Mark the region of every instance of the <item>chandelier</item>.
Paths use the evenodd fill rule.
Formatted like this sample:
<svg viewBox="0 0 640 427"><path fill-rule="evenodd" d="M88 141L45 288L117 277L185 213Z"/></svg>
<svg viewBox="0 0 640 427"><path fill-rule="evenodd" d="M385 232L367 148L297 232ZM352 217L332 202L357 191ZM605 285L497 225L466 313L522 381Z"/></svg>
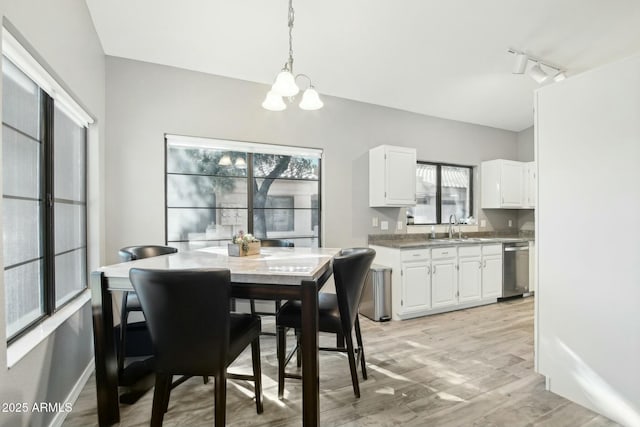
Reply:
<svg viewBox="0 0 640 427"><path fill-rule="evenodd" d="M281 111L287 108L283 98L287 98L289 102L293 102L295 96L299 93L300 89L296 82L299 78L306 79L308 85L302 96L299 107L304 110L316 110L322 108L324 104L321 100L318 93L315 89L310 78L304 74L300 74L294 75L293 66L293 61L292 32L294 24L294 10L292 4L292 0L289 0L288 20L289 36L289 56L282 69L277 76L275 81L262 104L263 108L273 111Z"/></svg>

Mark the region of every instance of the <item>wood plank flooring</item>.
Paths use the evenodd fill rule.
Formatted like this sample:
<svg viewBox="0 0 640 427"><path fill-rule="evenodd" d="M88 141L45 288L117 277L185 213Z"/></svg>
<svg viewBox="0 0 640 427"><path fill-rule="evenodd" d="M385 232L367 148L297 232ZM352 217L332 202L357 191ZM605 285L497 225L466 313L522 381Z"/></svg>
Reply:
<svg viewBox="0 0 640 427"><path fill-rule="evenodd" d="M345 355L323 352L320 356L321 425L326 426L480 426L609 427L617 424L544 389L544 379L533 371L533 297L400 322L376 323L361 316L369 379L361 382L361 398L357 400L353 394L347 360ZM227 420L228 426L247 426L296 427L301 425L301 383L295 380L287 380L284 401L277 400L277 366L274 337L265 336L261 338L264 399L264 414L257 415L252 401L253 389L250 383L228 380ZM172 392L169 410L165 416L165 426L192 426L213 425L213 382L204 385L201 378L192 378ZM84 427L97 425L95 384L92 376L63 425ZM147 426L150 420L152 396L152 390L133 406L121 405L121 426ZM229 370L250 373L250 352L246 351ZM330 336L321 336L321 344L332 345L335 340ZM274 328L266 318L265 329Z"/></svg>

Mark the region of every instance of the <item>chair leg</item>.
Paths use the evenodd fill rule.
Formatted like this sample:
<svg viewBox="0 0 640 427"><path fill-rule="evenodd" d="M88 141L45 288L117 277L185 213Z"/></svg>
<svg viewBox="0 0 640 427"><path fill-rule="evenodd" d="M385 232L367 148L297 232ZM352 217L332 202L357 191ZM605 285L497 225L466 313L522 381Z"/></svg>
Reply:
<svg viewBox="0 0 640 427"><path fill-rule="evenodd" d="M224 427L226 422L226 372L222 372L222 373L215 375L215 427Z"/></svg>
<svg viewBox="0 0 640 427"><path fill-rule="evenodd" d="M354 349L352 337L351 333L345 334L345 339L347 348L347 352L351 374L354 392L357 398L360 398L359 381L358 383L357 369Z"/></svg>
<svg viewBox="0 0 640 427"><path fill-rule="evenodd" d="M282 326L277 326L277 348L278 370L278 399L282 400L283 398L285 377L284 377L286 350L286 329Z"/></svg>
<svg viewBox="0 0 640 427"><path fill-rule="evenodd" d="M171 391L172 389L173 375L169 375L167 380L169 385L166 389L166 393L164 403L164 410L163 408L164 413L168 412L168 408L170 397Z"/></svg>
<svg viewBox="0 0 640 427"><path fill-rule="evenodd" d="M168 405L169 394L171 386L171 376L166 374L161 374L157 373L156 377L152 408L151 427L162 426L164 414Z"/></svg>
<svg viewBox="0 0 640 427"><path fill-rule="evenodd" d="M128 296L129 292L123 292L122 301L120 321L120 346L118 354L118 373L121 375L124 369L124 364L126 349L126 334L128 318L128 312L126 308Z"/></svg>
<svg viewBox="0 0 640 427"><path fill-rule="evenodd" d="M261 373L260 350L260 343L259 337L252 341L251 345L252 353L252 359L254 380L254 384L256 404L257 413L260 414L263 412L262 391Z"/></svg>
<svg viewBox="0 0 640 427"><path fill-rule="evenodd" d="M254 315L256 314L255 301L256 300L250 299L250 310L252 315Z"/></svg>
<svg viewBox="0 0 640 427"><path fill-rule="evenodd" d="M360 359L363 378L365 381L367 378L367 374L365 358L363 343L361 333L358 316L356 316L355 323L355 328L356 338L359 350Z"/></svg>
<svg viewBox="0 0 640 427"><path fill-rule="evenodd" d="M203 376L203 382L204 384L208 384L209 380L209 377L207 376Z"/></svg>
<svg viewBox="0 0 640 427"><path fill-rule="evenodd" d="M345 348L345 346L344 335L341 333L337 333L336 336L336 347L341 349Z"/></svg>

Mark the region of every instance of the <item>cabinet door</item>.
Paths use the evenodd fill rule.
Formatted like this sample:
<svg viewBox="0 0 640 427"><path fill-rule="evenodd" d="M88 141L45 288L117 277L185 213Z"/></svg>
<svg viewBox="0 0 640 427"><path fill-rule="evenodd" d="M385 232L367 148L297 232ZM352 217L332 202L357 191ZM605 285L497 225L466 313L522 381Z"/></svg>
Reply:
<svg viewBox="0 0 640 427"><path fill-rule="evenodd" d="M498 298L502 296L502 259L501 255L483 256L482 283L482 298Z"/></svg>
<svg viewBox="0 0 640 427"><path fill-rule="evenodd" d="M519 162L509 162L505 161L502 165L501 184L501 203L502 207L510 207L517 208L523 206L523 179L523 164Z"/></svg>
<svg viewBox="0 0 640 427"><path fill-rule="evenodd" d="M459 258L459 278L458 282L459 296L459 303L479 300L481 296L482 264L480 257Z"/></svg>
<svg viewBox="0 0 640 427"><path fill-rule="evenodd" d="M450 260L446 260L432 261L432 280L431 284L432 292L432 306L435 308L449 306L457 304L457 278L456 261L452 259Z"/></svg>
<svg viewBox="0 0 640 427"><path fill-rule="evenodd" d="M408 262L402 263L402 288L401 313L410 313L431 308L430 271L430 266L428 261L419 261L417 262Z"/></svg>
<svg viewBox="0 0 640 427"><path fill-rule="evenodd" d="M386 152L385 186L386 190L385 197L387 204L394 205L415 205L416 197L416 155L415 150L406 150L389 147Z"/></svg>
<svg viewBox="0 0 640 427"><path fill-rule="evenodd" d="M528 204L530 208L534 208L536 204L537 174L537 167L535 162L529 162L527 165L527 178L528 200Z"/></svg>

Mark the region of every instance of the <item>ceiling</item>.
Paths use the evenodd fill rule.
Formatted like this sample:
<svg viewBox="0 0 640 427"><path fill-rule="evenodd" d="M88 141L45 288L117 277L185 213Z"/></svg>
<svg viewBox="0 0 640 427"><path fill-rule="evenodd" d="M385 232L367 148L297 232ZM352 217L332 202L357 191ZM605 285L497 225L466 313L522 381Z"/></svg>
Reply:
<svg viewBox="0 0 640 427"><path fill-rule="evenodd" d="M514 57L506 52L509 47L521 50L568 70L569 77L610 61L640 52L640 0L336 0L294 0L295 22L293 33L295 72L309 74L319 93L419 113L515 131L523 130L533 124L533 90L539 86L528 76L511 74ZM86 0L106 54L177 67L261 83L271 84L288 56L287 0Z"/></svg>

